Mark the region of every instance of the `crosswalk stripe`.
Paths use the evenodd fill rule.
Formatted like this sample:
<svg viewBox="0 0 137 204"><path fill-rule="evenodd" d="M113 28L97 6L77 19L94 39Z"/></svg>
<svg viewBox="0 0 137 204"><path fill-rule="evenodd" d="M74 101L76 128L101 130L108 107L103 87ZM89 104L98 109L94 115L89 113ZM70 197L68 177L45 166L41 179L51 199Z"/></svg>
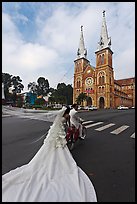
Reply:
<svg viewBox="0 0 137 204"><path fill-rule="evenodd" d="M135 133L134 133L129 137L134 138L135 138Z"/></svg>
<svg viewBox="0 0 137 204"><path fill-rule="evenodd" d="M95 121L86 121L81 124L85 124L84 125Z"/></svg>
<svg viewBox="0 0 137 204"><path fill-rule="evenodd" d="M108 124L99 128L98 128L94 130L101 131L110 127L116 124L112 123L109 123L111 124Z"/></svg>
<svg viewBox="0 0 137 204"><path fill-rule="evenodd" d="M104 123L102 122L98 122L93 124L87 125L84 127L88 128Z"/></svg>
<svg viewBox="0 0 137 204"><path fill-rule="evenodd" d="M116 134L116 135L120 133L129 127L130 126L124 125L111 132L109 133L115 134Z"/></svg>

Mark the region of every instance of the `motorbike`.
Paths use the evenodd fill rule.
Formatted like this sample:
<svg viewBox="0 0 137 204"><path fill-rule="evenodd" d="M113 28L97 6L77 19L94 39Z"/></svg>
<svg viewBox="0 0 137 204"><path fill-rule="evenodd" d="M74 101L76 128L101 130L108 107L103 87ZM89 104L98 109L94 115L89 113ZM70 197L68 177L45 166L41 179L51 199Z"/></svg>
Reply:
<svg viewBox="0 0 137 204"><path fill-rule="evenodd" d="M76 127L72 125L72 126L66 128L66 137L68 148L71 150L73 150L75 146L75 143L79 140L84 140L86 136L87 132L86 128L83 124L82 127L82 137L79 137L79 127L78 129L74 128Z"/></svg>

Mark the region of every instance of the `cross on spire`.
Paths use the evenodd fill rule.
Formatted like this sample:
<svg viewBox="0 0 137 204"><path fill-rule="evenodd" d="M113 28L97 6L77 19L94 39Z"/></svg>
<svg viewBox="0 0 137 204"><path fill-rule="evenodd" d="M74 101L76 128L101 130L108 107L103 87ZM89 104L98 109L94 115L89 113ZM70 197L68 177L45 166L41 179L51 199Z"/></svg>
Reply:
<svg viewBox="0 0 137 204"><path fill-rule="evenodd" d="M110 48L111 44L111 38L109 37L108 36L107 28L105 16L105 10L103 10L103 18L101 31L100 40L98 44L98 50L101 50L108 47Z"/></svg>
<svg viewBox="0 0 137 204"><path fill-rule="evenodd" d="M83 25L81 25L81 32L79 46L77 53L77 58L82 58L82 57L86 58L87 54L87 51L84 44L83 30Z"/></svg>

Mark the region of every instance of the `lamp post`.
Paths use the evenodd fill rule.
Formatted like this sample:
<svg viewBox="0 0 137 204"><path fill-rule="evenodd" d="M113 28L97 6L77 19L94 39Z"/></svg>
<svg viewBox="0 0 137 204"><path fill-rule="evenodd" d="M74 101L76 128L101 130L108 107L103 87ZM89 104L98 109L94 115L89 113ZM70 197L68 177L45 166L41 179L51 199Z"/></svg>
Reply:
<svg viewBox="0 0 137 204"><path fill-rule="evenodd" d="M4 83L2 83L2 99L5 100L4 87Z"/></svg>

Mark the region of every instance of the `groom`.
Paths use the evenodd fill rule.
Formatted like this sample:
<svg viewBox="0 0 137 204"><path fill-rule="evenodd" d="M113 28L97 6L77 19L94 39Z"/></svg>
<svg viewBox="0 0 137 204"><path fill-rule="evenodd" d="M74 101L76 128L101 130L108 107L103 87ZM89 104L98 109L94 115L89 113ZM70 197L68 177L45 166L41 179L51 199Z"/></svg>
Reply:
<svg viewBox="0 0 137 204"><path fill-rule="evenodd" d="M80 139L84 139L84 137L82 135L82 131L83 127L81 123L84 122L82 121L84 120L79 117L78 117L77 113L78 115L78 105L77 104L73 104L72 106L72 110L71 108L69 115L70 115L70 121L71 125L73 125L76 129L76 131L79 131L79 137Z"/></svg>

